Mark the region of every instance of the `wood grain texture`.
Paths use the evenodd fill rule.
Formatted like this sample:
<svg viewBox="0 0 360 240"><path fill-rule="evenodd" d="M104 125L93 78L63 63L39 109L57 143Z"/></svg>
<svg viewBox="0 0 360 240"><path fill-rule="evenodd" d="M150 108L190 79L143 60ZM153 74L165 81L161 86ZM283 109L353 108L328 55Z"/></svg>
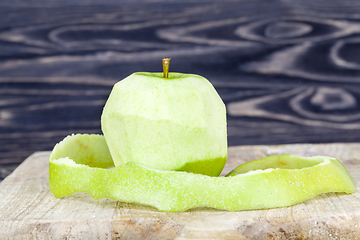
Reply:
<svg viewBox="0 0 360 240"><path fill-rule="evenodd" d="M170 71L201 74L212 82L227 106L228 114L228 145L343 142L360 142L360 47L360 7L357 1L286 0L264 1L181 1L117 1L113 0L99 1L94 0L78 1L46 1L32 0L10 1L0 1L0 163L6 172L35 151L47 151L67 135L73 133L101 133L100 120L102 109L114 83L137 71L161 72L161 58L172 57Z"/></svg>
<svg viewBox="0 0 360 240"><path fill-rule="evenodd" d="M351 195L336 193L323 194L304 202L291 207L265 210L230 212L216 210L208 208L199 208L180 213L165 213L148 206L119 202L108 199L104 199L96 201L86 194L74 194L57 200L48 190L48 162L49 152L38 152L27 159L8 177L0 185L0 231L1 239L174 239L349 239L360 239L360 195L358 191ZM223 172L225 174L236 166L245 162L275 154L291 153L306 156L327 154L339 158L350 172L359 187L360 181L360 144L306 144L267 146L242 146L229 148L229 160Z"/></svg>

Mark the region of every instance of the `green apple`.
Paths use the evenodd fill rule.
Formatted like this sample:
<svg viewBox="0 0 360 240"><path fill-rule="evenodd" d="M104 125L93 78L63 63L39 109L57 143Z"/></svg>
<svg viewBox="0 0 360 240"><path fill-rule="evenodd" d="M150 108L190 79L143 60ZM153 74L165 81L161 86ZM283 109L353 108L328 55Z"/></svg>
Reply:
<svg viewBox="0 0 360 240"><path fill-rule="evenodd" d="M290 155L274 156L250 162L236 168L225 177L212 177L219 175L225 164L227 156L226 113L224 104L211 84L203 77L190 74L168 73L168 65L164 65L164 73L135 73L115 85L104 108L101 121L104 135L71 135L56 145L51 153L49 165L49 188L55 197L62 197L77 192L86 192L95 199L106 198L127 202L134 202L153 206L162 211L177 212L196 207L209 207L234 211L241 210L260 209L289 206L326 192L341 192L352 193L356 191L356 184L345 168L337 159L328 157L319 157L304 158ZM105 169L116 165L111 169Z"/></svg>
<svg viewBox="0 0 360 240"><path fill-rule="evenodd" d="M178 212L197 207L209 207L233 211L243 210L272 208L290 206L308 199L322 193L337 192L353 193L357 190L355 183L341 162L334 158L317 156L318 157L301 157L289 155L272 156L244 164L236 168L226 177L214 177L175 171L168 171L149 168L143 165L130 162L111 169L105 169L110 155L104 137L96 135L73 135L60 142L54 150L49 165L49 187L54 196L59 198L78 192L86 192L95 199L108 198L125 202L131 202L149 205L157 208L161 211ZM83 151L89 149L98 148L95 156L92 151ZM86 159L92 159L91 163L92 167L86 166L90 162Z"/></svg>
<svg viewBox="0 0 360 240"><path fill-rule="evenodd" d="M224 167L227 157L226 108L218 94L210 82L203 77L191 74L173 73L168 73L168 78L164 78L163 73L137 72L115 84L103 110L101 121L102 130L116 167L129 162L139 163L155 169L184 171L212 176L218 176Z"/></svg>

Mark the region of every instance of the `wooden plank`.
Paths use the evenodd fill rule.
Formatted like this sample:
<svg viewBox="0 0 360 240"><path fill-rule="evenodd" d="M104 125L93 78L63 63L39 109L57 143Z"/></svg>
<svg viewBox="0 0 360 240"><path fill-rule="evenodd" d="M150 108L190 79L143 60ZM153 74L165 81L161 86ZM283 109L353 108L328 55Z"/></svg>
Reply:
<svg viewBox="0 0 360 240"><path fill-rule="evenodd" d="M74 133L101 133L100 122L101 112L113 84L134 72L143 71L161 71L161 57L172 57L170 71L200 74L211 81L228 107L228 141L231 146L239 145L338 142L360 142L360 97L359 22L360 5L355 1L283 0L200 1L150 0L124 1L112 0L76 0L58 1L19 0L0 2L0 164L20 163L33 152L49 150L66 135Z"/></svg>
<svg viewBox="0 0 360 240"><path fill-rule="evenodd" d="M174 239L324 239L360 239L360 192L350 195L335 193L323 194L293 207L265 210L230 212L222 211L206 208L199 208L180 213L165 213L144 205L118 202L108 199L94 200L86 194L79 193L60 199L54 198L48 188L48 162L49 152L37 152L24 161L15 171L0 184L0 233L1 239ZM229 148L229 159L223 172L224 174L241 163L275 154L289 153L306 156L317 155L327 155L339 158L343 162L359 186L360 182L360 143L344 144L306 144L267 146L242 146Z"/></svg>

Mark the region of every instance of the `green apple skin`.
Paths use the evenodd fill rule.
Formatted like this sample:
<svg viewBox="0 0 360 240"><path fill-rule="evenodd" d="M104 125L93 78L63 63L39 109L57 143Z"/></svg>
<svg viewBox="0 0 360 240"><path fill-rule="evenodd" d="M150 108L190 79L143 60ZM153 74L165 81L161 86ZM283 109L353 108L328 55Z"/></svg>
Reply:
<svg viewBox="0 0 360 240"><path fill-rule="evenodd" d="M89 166L89 167L106 168L114 167L114 163L113 161L106 142L104 136L96 134L73 134L66 137L60 142L56 144L52 151L50 156L50 160L58 159L63 158L69 158L79 164L83 164Z"/></svg>
<svg viewBox="0 0 360 240"><path fill-rule="evenodd" d="M137 72L115 84L103 110L101 122L103 132L116 167L131 162L139 163L149 167L164 170L184 171L212 176L218 176L221 172L227 159L226 107L210 82L201 76L191 74L169 73L169 78L163 78L161 73L151 73Z"/></svg>
<svg viewBox="0 0 360 240"><path fill-rule="evenodd" d="M75 135L65 139L53 151L49 164L49 189L57 199L77 192L86 192L95 199L108 198L124 202L130 202L148 205L155 207L161 211L174 212L179 212L198 207L208 207L232 211L272 208L290 206L308 199L322 193L333 192L339 192L352 193L356 192L356 184L344 166L335 158L317 156L315 157L301 157L290 155L272 156L244 164L236 168L226 177L213 177L183 172L152 169L142 165L130 162L115 168L109 169L102 168L107 161L109 154L104 137L91 135ZM83 151L84 147L88 149L98 148L98 154L94 157L92 151ZM93 167L85 166L89 158L93 159L92 163ZM69 155L73 156L73 160L67 157L55 159L59 156ZM78 140L82 144L77 144Z"/></svg>

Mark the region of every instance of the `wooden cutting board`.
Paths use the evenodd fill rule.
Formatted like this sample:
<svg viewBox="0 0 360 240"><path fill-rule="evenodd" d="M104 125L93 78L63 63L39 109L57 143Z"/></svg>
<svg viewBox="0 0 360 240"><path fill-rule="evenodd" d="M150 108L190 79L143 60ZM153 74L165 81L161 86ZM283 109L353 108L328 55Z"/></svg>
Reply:
<svg viewBox="0 0 360 240"><path fill-rule="evenodd" d="M28 158L8 177L0 185L0 239L251 239L360 239L360 196L359 191L351 195L333 193L320 195L303 203L291 207L266 210L231 212L222 211L206 208L197 209L179 213L164 213L148 206L124 203L106 199L95 201L86 194L77 194L59 199L54 198L48 188L48 164L49 152L37 152ZM229 158L223 174L228 172L238 165L248 161L265 157L269 155L290 153L303 156L324 155L335 157L342 161L359 186L360 182L360 142L349 144L306 144L267 146L242 146L229 148Z"/></svg>

